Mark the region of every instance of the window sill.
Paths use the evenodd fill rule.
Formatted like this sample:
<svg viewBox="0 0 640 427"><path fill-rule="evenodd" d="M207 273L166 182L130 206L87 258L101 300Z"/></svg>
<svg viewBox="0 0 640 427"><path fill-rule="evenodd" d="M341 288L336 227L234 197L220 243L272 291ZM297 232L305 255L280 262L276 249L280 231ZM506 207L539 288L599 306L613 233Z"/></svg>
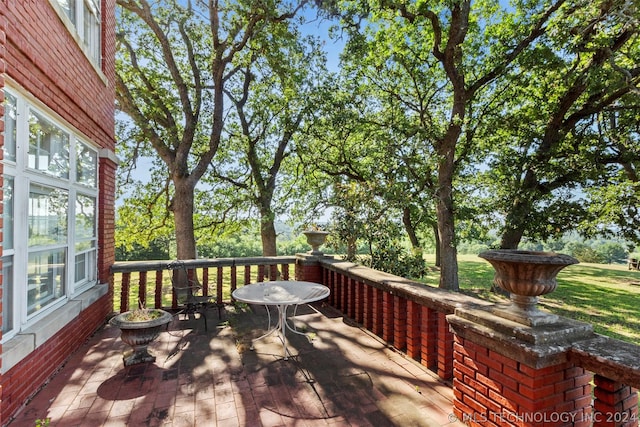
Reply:
<svg viewBox="0 0 640 427"><path fill-rule="evenodd" d="M108 284L99 284L72 298L65 304L47 315L29 327L2 344L2 365L0 370L0 374L4 374L44 343L55 335L84 310L108 292Z"/></svg>

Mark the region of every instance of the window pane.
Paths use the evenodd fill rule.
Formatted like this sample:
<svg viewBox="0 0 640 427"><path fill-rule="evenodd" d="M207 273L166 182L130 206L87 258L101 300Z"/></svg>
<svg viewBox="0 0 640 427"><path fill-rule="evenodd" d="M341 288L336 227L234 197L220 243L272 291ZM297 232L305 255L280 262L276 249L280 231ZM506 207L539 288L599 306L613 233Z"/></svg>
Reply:
<svg viewBox="0 0 640 427"><path fill-rule="evenodd" d="M64 190L50 188L36 184L30 185L28 222L29 226L28 239L29 246L34 246L54 244L63 244L67 242L67 223L68 201L68 193Z"/></svg>
<svg viewBox="0 0 640 427"><path fill-rule="evenodd" d="M86 145L78 141L76 152L76 182L95 188L96 187L97 167L97 153Z"/></svg>
<svg viewBox="0 0 640 427"><path fill-rule="evenodd" d="M4 133L4 159L15 162L16 160L16 133L17 111L17 99L5 91L4 114L4 122L5 126Z"/></svg>
<svg viewBox="0 0 640 427"><path fill-rule="evenodd" d="M83 252L96 247L96 240L94 239L95 240L90 240L80 241L76 242L75 247L76 254L77 253Z"/></svg>
<svg viewBox="0 0 640 427"><path fill-rule="evenodd" d="M84 0L84 7L83 11L84 23L84 36L83 38L90 57L95 63L100 64L100 5L98 0Z"/></svg>
<svg viewBox="0 0 640 427"><path fill-rule="evenodd" d="M96 198L79 194L78 193L76 203L75 234L75 241L91 239L96 237Z"/></svg>
<svg viewBox="0 0 640 427"><path fill-rule="evenodd" d="M2 216L3 220L3 238L2 245L5 250L14 249L14 181L13 177L5 175L4 177L3 192L3 212Z"/></svg>
<svg viewBox="0 0 640 427"><path fill-rule="evenodd" d="M61 178L69 178L69 135L49 121L37 113L31 111L29 117L29 142L28 167L34 169L48 173Z"/></svg>
<svg viewBox="0 0 640 427"><path fill-rule="evenodd" d="M69 18L72 23L76 24L76 18L75 14L76 0L57 0L59 5L63 9L65 13Z"/></svg>
<svg viewBox="0 0 640 427"><path fill-rule="evenodd" d="M65 266L66 250L62 249L58 250L44 251L30 254L28 262L28 281L27 308L28 314L32 314L61 298L65 293L64 287L65 281Z"/></svg>
<svg viewBox="0 0 640 427"><path fill-rule="evenodd" d="M14 304L13 267L13 257L10 256L2 258L2 316L2 333L6 333L14 329L13 322Z"/></svg>
<svg viewBox="0 0 640 427"><path fill-rule="evenodd" d="M96 262L96 251L92 250L81 254L76 255L75 260L75 283L86 282L96 280L97 267Z"/></svg>
<svg viewBox="0 0 640 427"><path fill-rule="evenodd" d="M86 261L86 254L80 254L75 257L75 283L77 283L86 280L87 276Z"/></svg>

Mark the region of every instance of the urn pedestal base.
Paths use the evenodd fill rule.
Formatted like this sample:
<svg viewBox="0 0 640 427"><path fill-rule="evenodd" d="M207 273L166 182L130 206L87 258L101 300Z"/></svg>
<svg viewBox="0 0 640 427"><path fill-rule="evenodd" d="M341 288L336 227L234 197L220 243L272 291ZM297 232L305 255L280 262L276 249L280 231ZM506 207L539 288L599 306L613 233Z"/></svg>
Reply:
<svg viewBox="0 0 640 427"><path fill-rule="evenodd" d="M529 326L545 325L557 322L559 318L557 315L547 312L539 310L536 306L537 302L537 297L528 297L511 294L510 297L511 303L497 305L491 309L492 313L503 318L507 319Z"/></svg>

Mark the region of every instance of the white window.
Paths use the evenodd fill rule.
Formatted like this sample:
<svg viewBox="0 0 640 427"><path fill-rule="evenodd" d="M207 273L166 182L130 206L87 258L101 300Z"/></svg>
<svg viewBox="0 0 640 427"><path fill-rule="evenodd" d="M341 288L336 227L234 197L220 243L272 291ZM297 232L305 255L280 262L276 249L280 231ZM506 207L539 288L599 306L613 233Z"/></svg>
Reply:
<svg viewBox="0 0 640 427"><path fill-rule="evenodd" d="M54 124L35 111L30 110L29 119L29 142L28 165L29 168L45 172L61 178L69 178L69 134L65 132L59 127Z"/></svg>
<svg viewBox="0 0 640 427"><path fill-rule="evenodd" d="M3 148L4 154L4 160L8 161L15 162L16 158L16 134L17 112L17 101L15 97L5 92L5 101L4 128L5 126L4 135L4 144Z"/></svg>
<svg viewBox="0 0 640 427"><path fill-rule="evenodd" d="M3 247L2 268L2 329L3 335L14 330L15 319L14 300L13 267L14 241L13 236L14 224L14 190L14 178L5 174L3 184L3 239L2 243Z"/></svg>
<svg viewBox="0 0 640 427"><path fill-rule="evenodd" d="M101 17L100 12L101 4L101 0L52 0L58 5L59 9L67 19L70 26L70 30L74 30L86 54L98 67L101 63Z"/></svg>
<svg viewBox="0 0 640 427"><path fill-rule="evenodd" d="M3 291L2 296L3 312L3 340L7 340L22 329L61 305L69 298L95 284L97 280L98 150L63 122L59 121L16 91L5 89L5 130L3 198Z"/></svg>

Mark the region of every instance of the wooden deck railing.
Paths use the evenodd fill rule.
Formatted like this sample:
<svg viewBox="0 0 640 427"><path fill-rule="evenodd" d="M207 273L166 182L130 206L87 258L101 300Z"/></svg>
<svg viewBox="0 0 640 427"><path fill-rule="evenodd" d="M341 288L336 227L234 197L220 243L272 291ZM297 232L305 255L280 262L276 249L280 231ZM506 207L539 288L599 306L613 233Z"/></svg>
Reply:
<svg viewBox="0 0 640 427"><path fill-rule="evenodd" d="M231 293L238 287L249 283L264 281L266 277L277 277L281 280L290 280L290 269L295 263L295 256L230 258L185 260L184 264L191 279L196 280L203 288L203 294L214 296L217 304L231 303ZM172 288L169 266L172 261L133 261L115 263L111 269L114 279L114 305L117 311L123 312L138 307L142 302L146 307L165 308L176 308L177 303Z"/></svg>

